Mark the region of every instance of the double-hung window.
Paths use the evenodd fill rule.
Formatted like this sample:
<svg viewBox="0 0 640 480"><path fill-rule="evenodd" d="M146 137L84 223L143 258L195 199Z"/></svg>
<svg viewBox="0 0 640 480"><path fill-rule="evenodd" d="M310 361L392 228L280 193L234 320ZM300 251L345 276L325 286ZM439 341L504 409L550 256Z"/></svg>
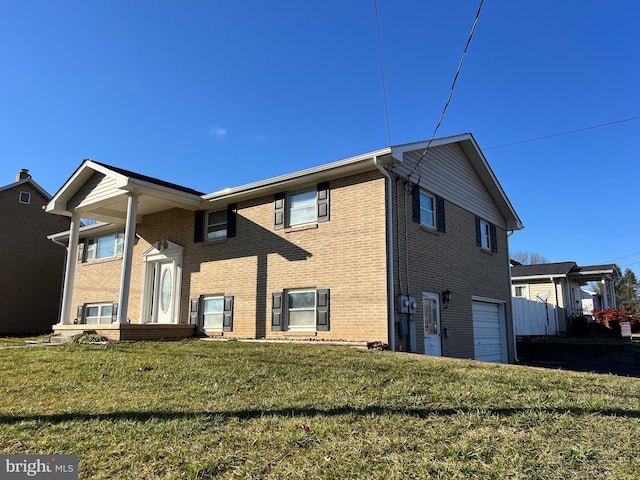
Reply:
<svg viewBox="0 0 640 480"><path fill-rule="evenodd" d="M412 211L413 221L431 229L437 230L438 232L445 233L445 203L443 198L435 195L430 194L422 190L417 185L413 187L412 196Z"/></svg>
<svg viewBox="0 0 640 480"><path fill-rule="evenodd" d="M202 326L205 331L223 331L224 300L224 296L214 296L210 297L203 297L202 302Z"/></svg>
<svg viewBox="0 0 640 480"><path fill-rule="evenodd" d="M315 188L291 193L281 192L275 195L274 208L274 229L280 229L302 225L314 224L330 220L329 182L318 183Z"/></svg>
<svg viewBox="0 0 640 480"><path fill-rule="evenodd" d="M489 223L481 220L480 223L480 229L481 247L485 249L489 250L491 245L491 232Z"/></svg>
<svg viewBox="0 0 640 480"><path fill-rule="evenodd" d="M191 323L199 326L197 327L206 333L219 332L229 332L233 331L234 296L219 294L209 294L190 299L190 315Z"/></svg>
<svg viewBox="0 0 640 480"><path fill-rule="evenodd" d="M329 331L329 307L330 293L329 289L292 289L281 292L272 293L272 330L307 331Z"/></svg>
<svg viewBox="0 0 640 480"><path fill-rule="evenodd" d="M86 261L91 261L119 256L123 255L124 233L121 232L101 237L89 239L87 242L86 251Z"/></svg>
<svg viewBox="0 0 640 480"><path fill-rule="evenodd" d="M484 250L490 251L493 253L497 253L497 229L495 225L480 218L481 217L476 217L475 224L476 222L476 245Z"/></svg>
<svg viewBox="0 0 640 480"><path fill-rule="evenodd" d="M227 210L218 210L218 211L207 212L206 237L207 241L222 239L227 237Z"/></svg>
<svg viewBox="0 0 640 480"><path fill-rule="evenodd" d="M195 212L194 233L194 243L209 242L214 242L218 240L236 237L237 216L237 204L233 203L228 205L225 209L205 211L206 210L199 210Z"/></svg>
<svg viewBox="0 0 640 480"><path fill-rule="evenodd" d="M288 322L290 330L300 330L315 329L316 321L316 290L303 290L301 291L291 291L287 292L287 300Z"/></svg>
<svg viewBox="0 0 640 480"><path fill-rule="evenodd" d="M308 191L296 193L289 196L289 225L292 226L315 222L317 218L316 213L316 190L310 190Z"/></svg>
<svg viewBox="0 0 640 480"><path fill-rule="evenodd" d="M435 220L435 201L434 197L420 190L420 224L435 228L436 225Z"/></svg>

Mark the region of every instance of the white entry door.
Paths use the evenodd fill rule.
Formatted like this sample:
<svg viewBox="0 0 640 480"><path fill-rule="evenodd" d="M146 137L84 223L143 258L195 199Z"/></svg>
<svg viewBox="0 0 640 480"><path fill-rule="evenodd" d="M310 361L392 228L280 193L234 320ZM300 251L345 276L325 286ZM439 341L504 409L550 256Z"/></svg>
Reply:
<svg viewBox="0 0 640 480"><path fill-rule="evenodd" d="M431 293L423 293L423 308L424 330L424 338L425 354L433 356L441 356L442 352L441 345L439 295Z"/></svg>
<svg viewBox="0 0 640 480"><path fill-rule="evenodd" d="M154 266L154 279L152 295L151 316L152 323L173 323L173 316L175 301L175 266L174 262L156 262Z"/></svg>

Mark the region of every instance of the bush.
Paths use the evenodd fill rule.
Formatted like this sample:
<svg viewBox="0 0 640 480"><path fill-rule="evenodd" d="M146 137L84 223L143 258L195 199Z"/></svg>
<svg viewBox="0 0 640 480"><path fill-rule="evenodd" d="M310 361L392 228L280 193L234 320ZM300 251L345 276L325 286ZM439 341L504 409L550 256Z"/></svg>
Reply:
<svg viewBox="0 0 640 480"><path fill-rule="evenodd" d="M634 317L629 313L623 310L611 308L604 308L606 309L594 310L594 319L595 323L600 324L620 335L620 324L623 322L629 322L633 331L637 331L640 326L640 319Z"/></svg>

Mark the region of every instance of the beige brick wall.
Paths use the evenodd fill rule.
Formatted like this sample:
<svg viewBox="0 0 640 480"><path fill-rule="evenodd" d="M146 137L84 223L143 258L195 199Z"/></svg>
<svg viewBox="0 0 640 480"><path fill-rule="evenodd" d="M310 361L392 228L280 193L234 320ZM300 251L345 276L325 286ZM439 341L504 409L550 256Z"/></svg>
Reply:
<svg viewBox="0 0 640 480"><path fill-rule="evenodd" d="M146 216L137 225L138 242L134 249L129 317L135 323L139 322L142 279L142 255L156 240L165 239L184 247L184 257L180 322L189 323L189 299L208 294L234 295L233 331L223 334L228 337L251 338L273 338L293 336L287 332L271 332L271 294L285 289L304 288L329 288L331 293L330 331L295 335L320 339L340 339L352 341L387 341L386 247L384 178L377 171L331 182L330 221L311 226L279 230L273 229L274 203L271 195L238 204L237 235L219 242L194 243L194 212L174 209ZM121 267L121 259L78 264L73 299L73 306L88 302L117 301Z"/></svg>
<svg viewBox="0 0 640 480"><path fill-rule="evenodd" d="M396 294L407 293L418 299L418 313L414 316L416 323L418 352L424 353L424 331L421 300L423 291L440 294L447 289L452 292L452 300L446 309L441 304L441 328L448 327L450 334L449 338L442 338L442 354L447 357L474 358L472 310L472 295L504 301L507 320L507 334L509 361L513 361L513 335L512 330L509 275L509 264L506 231L497 228L498 252L492 253L481 250L476 244L474 214L450 202L445 202L446 233L439 233L413 222L410 189L408 184L404 192L402 182L397 184L398 196L394 196L394 243L397 250L394 261L394 274ZM398 346L406 350L408 346L403 338L397 337ZM404 242L405 218L408 237L408 250ZM404 254L408 251L408 263ZM407 291L407 277L410 285Z"/></svg>

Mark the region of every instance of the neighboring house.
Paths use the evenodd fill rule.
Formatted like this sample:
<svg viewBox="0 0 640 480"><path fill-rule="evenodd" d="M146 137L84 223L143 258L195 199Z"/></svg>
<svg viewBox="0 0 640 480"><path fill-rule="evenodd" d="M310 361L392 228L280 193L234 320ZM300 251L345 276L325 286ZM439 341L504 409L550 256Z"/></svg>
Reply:
<svg viewBox="0 0 640 480"><path fill-rule="evenodd" d="M547 302L555 307L555 321L560 335L566 335L570 330L572 319L583 315L583 292L580 287L590 282L598 282L602 284L603 297L602 304L603 308L616 306L614 290L614 285L621 275L616 264L585 266L579 266L574 262L567 262L527 265L522 265L512 261L511 275L513 296L535 301Z"/></svg>
<svg viewBox="0 0 640 480"><path fill-rule="evenodd" d="M51 200L51 196L33 180L27 169L23 169L16 177L16 181L0 188L0 262L3 266L0 270L0 335L35 334L51 332L52 326L59 318L65 251L46 239L49 233L69 228L69 219L46 214L43 207Z"/></svg>
<svg viewBox="0 0 640 480"><path fill-rule="evenodd" d="M227 338L268 339L311 339L321 341L380 342L395 350L504 362L514 361L514 341L511 314L507 232L522 229L522 224L471 134L433 140L425 155L426 142L390 147L302 171L206 195L129 171L85 160L53 198L46 210L73 218L71 230L50 236L53 240L70 244L61 321L55 331L68 333L92 327L115 339L201 334ZM80 217L98 220L96 225L79 228Z"/></svg>

